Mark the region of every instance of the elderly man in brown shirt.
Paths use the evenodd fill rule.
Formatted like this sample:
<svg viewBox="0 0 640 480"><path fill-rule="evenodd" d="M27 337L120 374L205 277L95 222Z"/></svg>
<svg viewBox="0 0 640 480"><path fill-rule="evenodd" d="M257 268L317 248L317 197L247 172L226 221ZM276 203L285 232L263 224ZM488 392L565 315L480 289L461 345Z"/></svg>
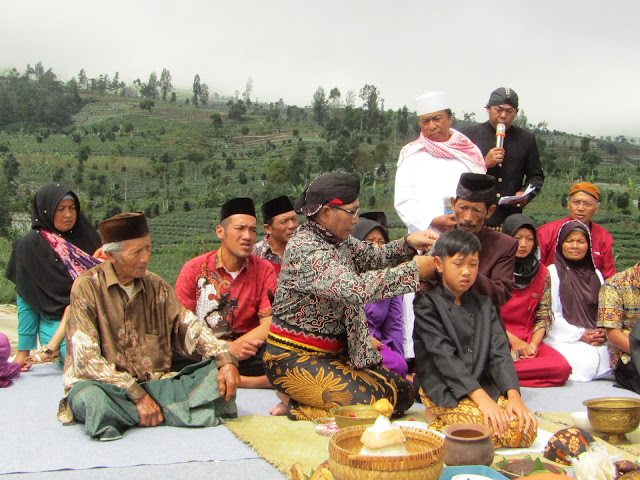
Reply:
<svg viewBox="0 0 640 480"><path fill-rule="evenodd" d="M217 339L206 326L180 304L171 285L158 276L146 270L151 250L150 234L144 214L137 212L116 215L98 225L108 261L93 268L77 278L72 289L66 334L68 350L63 376L65 394L58 416L62 422L76 421L84 423L88 434L94 439L113 440L121 438L130 426L155 426L163 422L173 426L213 426L221 423L221 418L237 416L234 397L239 380L237 360L228 350L226 343ZM178 373L170 372L172 351L202 356L203 362L187 367Z"/></svg>

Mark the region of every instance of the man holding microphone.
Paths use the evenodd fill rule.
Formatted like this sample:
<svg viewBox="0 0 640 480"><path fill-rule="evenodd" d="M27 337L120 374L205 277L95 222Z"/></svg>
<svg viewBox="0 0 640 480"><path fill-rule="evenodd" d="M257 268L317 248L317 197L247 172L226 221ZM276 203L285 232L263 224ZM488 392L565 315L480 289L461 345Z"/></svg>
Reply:
<svg viewBox="0 0 640 480"><path fill-rule="evenodd" d="M512 125L517 115L519 103L517 92L504 86L493 91L486 106L489 117L487 122L463 128L460 130L478 146L484 156L488 174L496 178L497 201L506 196L523 195L530 185L534 189L522 198L497 206L495 213L485 222L486 226L500 230L504 221L509 215L522 212L522 208L534 198L540 191L544 182L544 178L534 134L522 128Z"/></svg>

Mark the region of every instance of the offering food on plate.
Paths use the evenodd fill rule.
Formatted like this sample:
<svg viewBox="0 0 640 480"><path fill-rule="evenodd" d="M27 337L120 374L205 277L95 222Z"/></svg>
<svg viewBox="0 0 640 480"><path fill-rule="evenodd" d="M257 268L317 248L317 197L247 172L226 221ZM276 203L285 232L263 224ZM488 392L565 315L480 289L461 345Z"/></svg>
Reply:
<svg viewBox="0 0 640 480"><path fill-rule="evenodd" d="M387 398L382 398L374 403L372 406L379 413L389 418L393 412L393 407Z"/></svg>
<svg viewBox="0 0 640 480"><path fill-rule="evenodd" d="M361 442L363 446L359 454L366 455L387 456L404 455L408 454L405 445L405 437L400 428L393 426L388 418L381 414L377 419L373 426L367 428L361 436Z"/></svg>

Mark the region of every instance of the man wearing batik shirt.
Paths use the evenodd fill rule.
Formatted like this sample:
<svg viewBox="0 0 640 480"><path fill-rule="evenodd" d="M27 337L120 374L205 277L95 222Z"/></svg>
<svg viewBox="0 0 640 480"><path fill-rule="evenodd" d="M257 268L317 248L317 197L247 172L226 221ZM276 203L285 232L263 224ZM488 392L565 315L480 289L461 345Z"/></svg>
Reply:
<svg viewBox="0 0 640 480"><path fill-rule="evenodd" d="M97 440L115 440L121 438L127 429L135 425L154 426L162 422L172 426L211 426L220 424L222 418L238 416L233 398L239 381L236 358L230 354L226 344L215 337L195 316L180 305L170 285L158 276L145 270L152 250L147 221L141 212L116 215L98 225L107 261L89 270L77 278L72 288L67 319L67 358L63 373L64 398L60 405L58 418L65 423L73 421L84 423L88 434ZM173 351L199 356L202 361L176 374L169 371ZM191 399L184 403L185 395Z"/></svg>
<svg viewBox="0 0 640 480"><path fill-rule="evenodd" d="M624 388L640 393L640 329L638 321L640 317L640 262L634 266L609 278L600 290L599 299L597 327L606 328L611 367L614 372L617 383Z"/></svg>
<svg viewBox="0 0 640 480"><path fill-rule="evenodd" d="M256 243L251 253L270 261L274 266L276 273L279 273L284 256L284 250L289 240L295 231L299 224L298 218L293 209L293 205L287 196L281 196L268 201L261 207L266 235L262 241Z"/></svg>
<svg viewBox="0 0 640 480"><path fill-rule="evenodd" d="M199 319L206 323L217 337L226 341L231 352L239 358L240 386L248 388L269 388L270 384L266 378L262 361L264 346L271 322L271 301L276 289L276 273L272 264L266 260L251 254L256 236L256 219L254 203L250 198L235 198L225 203L221 208L220 223L216 228L216 234L223 242L219 250L206 253L187 262L183 267L177 279L175 288L178 299L184 307L194 312Z"/></svg>

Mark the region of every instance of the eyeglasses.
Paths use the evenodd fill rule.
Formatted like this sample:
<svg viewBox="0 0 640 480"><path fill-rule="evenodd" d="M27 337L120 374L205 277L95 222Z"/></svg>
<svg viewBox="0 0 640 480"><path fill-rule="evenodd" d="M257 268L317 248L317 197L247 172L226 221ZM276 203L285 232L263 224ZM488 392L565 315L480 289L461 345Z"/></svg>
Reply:
<svg viewBox="0 0 640 480"><path fill-rule="evenodd" d="M353 217L357 217L359 212L359 207L354 210L347 209L342 207L331 205L326 205L329 206L331 208L337 209L345 212L353 216Z"/></svg>
<svg viewBox="0 0 640 480"><path fill-rule="evenodd" d="M572 200L569 202L573 207L578 208L581 206L587 209L593 208L597 205L595 203L588 201L583 201L575 199L576 200Z"/></svg>

